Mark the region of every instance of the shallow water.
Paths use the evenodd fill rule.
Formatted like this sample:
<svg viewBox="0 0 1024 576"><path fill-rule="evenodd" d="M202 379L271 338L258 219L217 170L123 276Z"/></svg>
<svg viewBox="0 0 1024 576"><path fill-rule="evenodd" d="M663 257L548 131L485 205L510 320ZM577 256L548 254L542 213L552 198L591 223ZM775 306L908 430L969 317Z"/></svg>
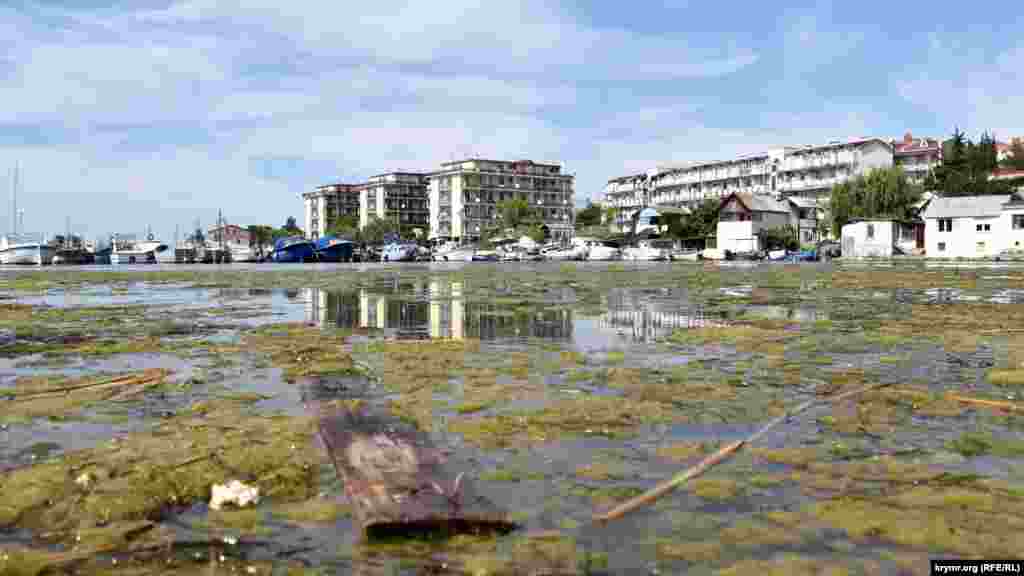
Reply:
<svg viewBox="0 0 1024 576"><path fill-rule="evenodd" d="M737 494L714 497L685 489L606 527L587 525L591 514L651 486L697 460L665 458L658 450L681 443L717 445L745 437L775 414L768 406L793 407L819 387L856 373L859 380L1017 402L1020 388L991 385L988 370L1010 368L1021 344L996 322L1000 312L1017 315L1024 302L1024 267L1009 264L979 265L860 263L791 265L736 263L709 265L656 263L450 264L160 266L63 268L28 273L49 283L41 288L12 288L3 292L14 302L53 309L140 307L143 312L108 330L121 339L148 323L171 320L202 327L196 336L168 334L159 340L168 350L95 357L46 353L0 355L0 399L21 377L45 375L71 377L154 368L170 370L169 388L112 412L103 406L69 418L8 421L0 431L0 470L30 465L146 428L151 421L179 412L192 403L247 394L260 395L252 410L302 416L312 402L357 394L383 406L401 393L323 380L312 391L293 384L261 351L246 349L244 336L260 326L293 321L346 336L353 357L386 372L388 362L366 346L379 342L446 340L480 342L480 350L466 355L464 370L498 367L494 381L508 388L508 398L486 398L481 409L462 413L456 409L472 395L461 373L452 373L452 385L433 392L434 441L474 473L481 491L498 505L513 512L524 533L554 529L575 537L576 550L601 556L611 573L712 573L737 561L765 561L786 552L845 566L853 573L897 573L895 554L920 560L948 553L939 540L921 547L882 538L860 538L824 522L799 540L743 546L729 543L716 557L672 548L669 543L717 541L719 531L770 512L799 510L823 498L796 476L777 482L751 483L751 477L791 473L787 466L741 454L708 475L738 484ZM957 439L983 428L994 439L1019 437L1021 417L976 407L940 417L882 403L870 406L905 411L882 423L862 414L849 421L842 410L823 405L797 416L759 441L758 448L805 447L839 464L887 454L908 454L904 461L1020 484L1024 454L1009 449L971 456L957 454ZM498 447L479 446L450 431L453 423L539 412L555 403L605 397L634 401L634 386L652 385L667 379L679 385L706 380L728 397L678 395L668 422L642 412L628 429L606 430L598 418L592 427ZM439 573L438 560L417 548L366 548L358 542L350 518L300 527L272 518L236 552L243 561L296 562L371 573ZM883 329L907 320L915 310L978 305L995 306L994 318L958 318L960 343L939 328L890 337ZM163 520L184 540L199 538L208 510L198 501ZM760 339L688 342L685 335L749 325L764 326ZM341 499L341 486L324 460L320 492ZM517 358L528 366L525 379L501 371L500 362ZM25 542L15 525L0 533L0 542ZM16 286L27 272L2 270L0 276ZM14 329L0 350L26 340ZM580 472L594 463L612 470L607 474ZM612 382L617 370L627 371L623 383ZM86 283L76 279L78 272L94 273ZM502 470L516 470L507 479L493 476ZM785 342L770 350L769 337ZM441 546L436 553L459 555Z"/></svg>

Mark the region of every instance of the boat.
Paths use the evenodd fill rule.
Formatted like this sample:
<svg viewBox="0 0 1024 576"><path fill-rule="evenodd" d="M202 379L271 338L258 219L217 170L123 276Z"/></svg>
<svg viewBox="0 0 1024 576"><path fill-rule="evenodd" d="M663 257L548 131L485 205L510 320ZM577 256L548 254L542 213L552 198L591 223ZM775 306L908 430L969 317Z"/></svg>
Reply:
<svg viewBox="0 0 1024 576"><path fill-rule="evenodd" d="M779 250L772 250L768 252L768 260L773 261L781 261L786 260L788 253L784 248Z"/></svg>
<svg viewBox="0 0 1024 576"><path fill-rule="evenodd" d="M450 241L441 244L432 252L432 259L435 261L472 261L473 257L476 252L476 247L469 245L460 245L454 242Z"/></svg>
<svg viewBox="0 0 1024 576"><path fill-rule="evenodd" d="M132 235L123 235L117 234L112 238L109 259L111 265L157 263L157 254L168 250L168 246L156 240L151 232L145 241L136 241Z"/></svg>
<svg viewBox="0 0 1024 576"><path fill-rule="evenodd" d="M700 250L688 250L684 251L673 251L670 255L670 259L674 261L698 261L702 259Z"/></svg>
<svg viewBox="0 0 1024 576"><path fill-rule="evenodd" d="M472 261L488 261L486 262L501 261L501 256L497 251L491 250L478 250L472 257Z"/></svg>
<svg viewBox="0 0 1024 576"><path fill-rule="evenodd" d="M310 261L315 257L315 247L312 242L300 236L291 236L278 239L274 246L274 250L272 256L272 261L280 263L300 263Z"/></svg>
<svg viewBox="0 0 1024 576"><path fill-rule="evenodd" d="M714 260L718 261L725 260L726 256L725 251L715 248L708 248L700 252L700 259L707 260Z"/></svg>
<svg viewBox="0 0 1024 576"><path fill-rule="evenodd" d="M42 234L12 234L0 237L0 264L19 265L47 265L51 264L56 251L54 246L43 243Z"/></svg>
<svg viewBox="0 0 1024 576"><path fill-rule="evenodd" d="M540 253L546 260L563 261L569 261L584 260L587 255L587 251L586 247L580 244L565 246L556 244L546 246L541 249Z"/></svg>
<svg viewBox="0 0 1024 576"><path fill-rule="evenodd" d="M595 261L618 260L622 259L622 251L614 244L593 238L577 237L573 239L573 244L581 246L585 253L584 259Z"/></svg>
<svg viewBox="0 0 1024 576"><path fill-rule="evenodd" d="M383 262L391 262L416 261L418 254L418 244L407 242L395 241L384 246L379 259Z"/></svg>
<svg viewBox="0 0 1024 576"><path fill-rule="evenodd" d="M317 239L315 245L315 249L317 260L324 262L351 262L353 257L354 245L352 241L343 239L333 236L325 236Z"/></svg>
<svg viewBox="0 0 1024 576"><path fill-rule="evenodd" d="M665 250L656 247L648 240L641 240L634 246L626 247L622 252L624 260L643 261L659 261L668 260L668 254Z"/></svg>

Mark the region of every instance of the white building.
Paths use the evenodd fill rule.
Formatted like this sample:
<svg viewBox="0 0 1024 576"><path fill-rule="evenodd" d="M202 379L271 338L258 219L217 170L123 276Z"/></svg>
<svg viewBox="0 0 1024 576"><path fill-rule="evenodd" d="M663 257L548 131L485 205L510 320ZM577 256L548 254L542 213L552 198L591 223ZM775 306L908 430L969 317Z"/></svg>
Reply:
<svg viewBox="0 0 1024 576"><path fill-rule="evenodd" d="M357 219L360 217L360 185L352 184L337 183L317 187L314 191L303 193L304 209L304 228L307 239L316 239L327 234L341 216L350 216Z"/></svg>
<svg viewBox="0 0 1024 576"><path fill-rule="evenodd" d="M428 178L426 174L409 172L393 172L370 177L367 182L359 186L359 225L362 230L372 217L392 221L402 229L413 227L423 228L427 225L429 213L428 196Z"/></svg>
<svg viewBox="0 0 1024 576"><path fill-rule="evenodd" d="M855 220L843 226L841 233L841 241L842 257L847 258L885 258L893 256L897 252L910 253L917 248L918 241L917 229L919 225L912 222L900 222L890 219L875 219L871 220Z"/></svg>
<svg viewBox="0 0 1024 576"><path fill-rule="evenodd" d="M766 230L785 227L791 225L791 205L786 201L762 194L746 194L734 193L724 201L720 209L717 227L717 249L735 252L752 252L766 249L761 234Z"/></svg>
<svg viewBox="0 0 1024 576"><path fill-rule="evenodd" d="M722 161L691 163L670 167L660 167L647 173L610 179L604 189L604 204L620 210L619 224L628 222L634 212L646 206L669 205L693 205L708 199L723 199L732 194L799 196L824 201L829 195L833 185L844 182L873 168L886 168L893 165L893 145L880 138L866 138L843 142L835 141L823 145L777 148L765 152Z"/></svg>
<svg viewBox="0 0 1024 576"><path fill-rule="evenodd" d="M981 258L993 256L1004 250L1022 249L1024 245L1024 202L1016 195L994 195L990 196L974 196L934 198L924 212L926 252L927 257L950 258Z"/></svg>
<svg viewBox="0 0 1024 576"><path fill-rule="evenodd" d="M479 159L469 159L442 164L441 170L430 174L429 200L430 229L432 238L445 237L472 239L479 238L483 230L498 223L500 218L498 204L516 198L525 200L547 229L549 236L555 240L570 240L573 234L574 224L574 175L562 173L560 163L541 163L528 160L516 161L502 161Z"/></svg>

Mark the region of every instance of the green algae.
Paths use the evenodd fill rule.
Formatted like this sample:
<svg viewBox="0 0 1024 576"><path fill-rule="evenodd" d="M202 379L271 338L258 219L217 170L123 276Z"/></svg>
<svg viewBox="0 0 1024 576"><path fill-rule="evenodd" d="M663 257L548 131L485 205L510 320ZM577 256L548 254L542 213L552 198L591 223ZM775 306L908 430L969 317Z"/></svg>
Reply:
<svg viewBox="0 0 1024 576"><path fill-rule="evenodd" d="M237 404L206 404L157 424L150 430L130 434L92 449L64 454L62 458L11 471L0 480L0 526L16 526L68 535L79 530L114 522L160 519L165 509L209 498L211 486L241 476L260 488L261 496L275 500L294 500L308 497L316 482L312 471L317 456L311 447L312 425L307 419L249 413Z"/></svg>
<svg viewBox="0 0 1024 576"><path fill-rule="evenodd" d="M993 384L999 386L1024 386L1024 370L1020 369L995 369L989 371L987 375L988 380Z"/></svg>

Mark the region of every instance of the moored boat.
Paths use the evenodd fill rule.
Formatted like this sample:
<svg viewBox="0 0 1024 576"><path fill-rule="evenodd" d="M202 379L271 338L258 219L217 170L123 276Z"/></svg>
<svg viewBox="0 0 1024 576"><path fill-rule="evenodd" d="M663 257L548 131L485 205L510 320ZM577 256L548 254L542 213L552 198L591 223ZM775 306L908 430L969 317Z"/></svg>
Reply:
<svg viewBox="0 0 1024 576"><path fill-rule="evenodd" d="M300 263L310 261L315 257L315 247L313 243L300 236L292 236L279 239L275 244L272 258L274 262L283 263Z"/></svg>
<svg viewBox="0 0 1024 576"><path fill-rule="evenodd" d="M419 253L418 246L414 243L395 241L384 246L381 255L381 262L391 262L414 261L417 259Z"/></svg>
<svg viewBox="0 0 1024 576"><path fill-rule="evenodd" d="M56 252L54 246L43 243L41 234L18 234L16 235L6 235L0 238L0 264L21 265L50 265Z"/></svg>
<svg viewBox="0 0 1024 576"><path fill-rule="evenodd" d="M318 239L315 244L315 249L317 260L324 262L351 262L353 257L354 249L354 242L332 236L326 236Z"/></svg>
<svg viewBox="0 0 1024 576"><path fill-rule="evenodd" d="M652 245L651 241L645 240L641 240L636 245L625 248L622 252L624 260L643 261L659 261L668 260L668 254L663 250Z"/></svg>
<svg viewBox="0 0 1024 576"><path fill-rule="evenodd" d="M158 241L150 233L145 241L136 241L132 235L124 235L116 234L112 240L109 258L109 263L113 265L126 264L156 263L158 254L168 250L168 246Z"/></svg>

